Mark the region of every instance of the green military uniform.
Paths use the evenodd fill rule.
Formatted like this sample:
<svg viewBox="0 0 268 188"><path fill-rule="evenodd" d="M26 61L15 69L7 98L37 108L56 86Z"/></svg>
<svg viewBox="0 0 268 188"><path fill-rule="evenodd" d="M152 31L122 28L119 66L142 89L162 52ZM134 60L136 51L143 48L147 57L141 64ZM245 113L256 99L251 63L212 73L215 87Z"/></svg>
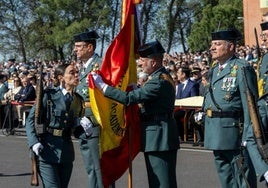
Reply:
<svg viewBox="0 0 268 188"><path fill-rule="evenodd" d="M263 91L258 93L261 95L264 94L268 92L268 54L264 54L259 65L259 83L260 81L259 86L260 88L258 89L263 89Z"/></svg>
<svg viewBox="0 0 268 188"><path fill-rule="evenodd" d="M263 131L266 142L268 141L268 93L265 94L261 97L259 98L258 103L258 107L261 120L262 131Z"/></svg>
<svg viewBox="0 0 268 188"><path fill-rule="evenodd" d="M165 188L177 188L176 177L176 162L177 150L179 147L179 142L177 129L175 120L173 115L175 96L175 90L171 78L166 70L162 67L150 75L148 81L140 88L130 92L124 92L118 89L108 86L104 94L107 97L115 100L126 105L141 103L143 107L141 111L143 112L141 117L142 123L142 143L141 150L144 152L149 182L149 187L154 188L160 187Z"/></svg>
<svg viewBox="0 0 268 188"><path fill-rule="evenodd" d="M247 100L245 92L245 87L244 78L242 74L241 68L245 66L245 74L247 77L249 87L257 97L257 88L255 72L252 68L248 66L246 62L233 56L227 63L226 67L221 72L218 65L212 69L211 74L210 87L209 92L205 95L204 110L207 114L205 118L205 141L204 145L205 147L214 151L215 161L216 166L221 181L222 187L246 187L246 183L243 179L236 162L240 156L241 142L247 142L247 150L243 150L245 159L244 166L244 171L249 183L252 187L256 187L254 171L251 166L251 160L256 168L257 174L263 175L265 171L264 167L267 169L267 165L257 157L260 156L255 143L252 133L252 129L248 111ZM262 167L258 164L263 164L264 166ZM227 160L223 160L224 157Z"/></svg>
<svg viewBox="0 0 268 188"><path fill-rule="evenodd" d="M91 109L88 105L86 105L85 112L85 116L89 118L93 123L94 126L93 129L92 135L88 137L85 133L81 134L79 137L80 148L83 159L88 176L88 183L89 183L88 187L91 188L99 188L103 187L102 180L100 165L100 161L99 140L100 128L95 118ZM89 65L84 71L80 72L80 82L78 86L77 87L77 91L84 99L86 103L90 102L88 86L87 77L90 72L98 67L100 67L101 61L101 60L97 54L94 54L91 61Z"/></svg>
<svg viewBox="0 0 268 188"><path fill-rule="evenodd" d="M81 67L79 78L80 82L76 89L77 92L84 98L85 104L85 116L91 120L93 124L93 131L90 136L86 136L85 132L81 129L81 134L76 135L79 139L81 153L84 161L85 166L88 176L88 188L102 188L103 186L100 165L100 160L99 141L100 127L97 122L90 107L90 102L87 77L89 73L93 70L99 69L102 61L95 52L85 63L87 67ZM90 32L81 33L74 36L74 42L81 42L96 43L96 39L99 38L98 34L94 31L88 31Z"/></svg>
<svg viewBox="0 0 268 188"><path fill-rule="evenodd" d="M79 127L80 117L84 115L83 100L81 96L75 93L74 94L72 102L70 106L70 110L67 110L67 106L65 102L65 97L62 92L61 88L55 88L46 90L42 101L43 109L41 113L41 116L44 121L46 127L45 129L45 133L37 136L34 125L35 121L35 112L36 108L34 105L28 116L26 123L26 129L28 144L30 148L35 144L39 142L44 146L40 154L39 160L39 164L40 174L44 187L67 188L70 178L72 172L74 157L74 149L73 144L71 138L71 133L78 125Z"/></svg>
<svg viewBox="0 0 268 188"><path fill-rule="evenodd" d="M262 86L260 85L259 87L263 87L258 89L263 89L263 90L261 93L259 90L259 94L264 94L268 92L268 55L266 52L266 55L265 53L261 59L261 62L256 62L260 64L257 66L259 70L258 69L259 73L259 79L262 80ZM262 31L268 30L268 22L265 22L260 24Z"/></svg>

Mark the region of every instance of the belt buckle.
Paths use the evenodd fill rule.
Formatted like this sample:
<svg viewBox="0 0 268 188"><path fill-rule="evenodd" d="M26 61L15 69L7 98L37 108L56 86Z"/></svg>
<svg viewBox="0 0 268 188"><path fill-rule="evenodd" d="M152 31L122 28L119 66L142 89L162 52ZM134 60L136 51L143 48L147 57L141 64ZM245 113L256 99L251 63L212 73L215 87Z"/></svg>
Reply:
<svg viewBox="0 0 268 188"><path fill-rule="evenodd" d="M55 129L53 131L53 135L56 136L62 136L63 130Z"/></svg>
<svg viewBox="0 0 268 188"><path fill-rule="evenodd" d="M212 117L212 110L211 109L207 109L206 111L206 115L209 117Z"/></svg>

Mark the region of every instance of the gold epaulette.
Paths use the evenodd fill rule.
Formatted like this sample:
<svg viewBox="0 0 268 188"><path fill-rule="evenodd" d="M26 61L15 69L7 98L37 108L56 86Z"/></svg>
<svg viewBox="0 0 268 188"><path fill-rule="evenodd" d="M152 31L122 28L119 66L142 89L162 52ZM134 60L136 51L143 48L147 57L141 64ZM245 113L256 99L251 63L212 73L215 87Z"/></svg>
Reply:
<svg viewBox="0 0 268 188"><path fill-rule="evenodd" d="M213 61L212 65L211 66L211 67L215 67L218 63L217 61Z"/></svg>
<svg viewBox="0 0 268 188"><path fill-rule="evenodd" d="M165 80L169 82L174 88L175 90L176 87L174 82L171 76L167 74L163 73L161 75L160 73L160 78Z"/></svg>

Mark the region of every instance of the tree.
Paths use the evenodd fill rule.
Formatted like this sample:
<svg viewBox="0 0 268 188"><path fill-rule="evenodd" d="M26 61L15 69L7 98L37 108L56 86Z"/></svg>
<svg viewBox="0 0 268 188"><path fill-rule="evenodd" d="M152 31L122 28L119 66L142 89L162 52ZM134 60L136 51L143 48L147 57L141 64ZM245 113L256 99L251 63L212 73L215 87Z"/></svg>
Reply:
<svg viewBox="0 0 268 188"><path fill-rule="evenodd" d="M29 8L33 2L29 2L17 0L2 0L0 8L0 23L1 33L0 37L2 45L0 50L9 55L13 58L22 57L22 61L26 62L27 58L27 49L28 43L27 39L29 36L28 30L28 26L31 21L31 14L28 14L32 11Z"/></svg>
<svg viewBox="0 0 268 188"><path fill-rule="evenodd" d="M230 27L236 27L242 34L243 28L243 24L239 21L238 17L241 17L243 13L242 10L242 2L239 0L232 1L230 0L219 1L221 3L215 4L218 2L213 1L214 7L210 4L205 5L202 11L201 18L199 17L196 22L192 25L190 37L189 35L188 40L188 44L192 51L206 50L209 48L211 39L211 33L220 29L226 29Z"/></svg>

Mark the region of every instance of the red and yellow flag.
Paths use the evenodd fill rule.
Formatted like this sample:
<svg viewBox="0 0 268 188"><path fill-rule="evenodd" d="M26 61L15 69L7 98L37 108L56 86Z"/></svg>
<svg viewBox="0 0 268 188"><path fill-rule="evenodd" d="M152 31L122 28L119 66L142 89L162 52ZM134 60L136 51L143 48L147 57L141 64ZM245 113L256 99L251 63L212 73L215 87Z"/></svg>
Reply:
<svg viewBox="0 0 268 188"><path fill-rule="evenodd" d="M137 105L126 106L104 97L102 93L92 85L90 80L89 84L89 88L91 107L95 117L101 126L100 144L101 164L102 175L104 186L106 187L114 182L123 175L124 172L128 169L130 160L133 160L140 150L140 133L139 110ZM135 61L136 50L139 44L138 37L136 17L136 9L135 4L138 0L123 0L122 19L122 27L119 33L108 48L102 63L102 66L100 71L103 79L106 83L122 90L123 92L132 89L128 86L137 82L137 69Z"/></svg>

